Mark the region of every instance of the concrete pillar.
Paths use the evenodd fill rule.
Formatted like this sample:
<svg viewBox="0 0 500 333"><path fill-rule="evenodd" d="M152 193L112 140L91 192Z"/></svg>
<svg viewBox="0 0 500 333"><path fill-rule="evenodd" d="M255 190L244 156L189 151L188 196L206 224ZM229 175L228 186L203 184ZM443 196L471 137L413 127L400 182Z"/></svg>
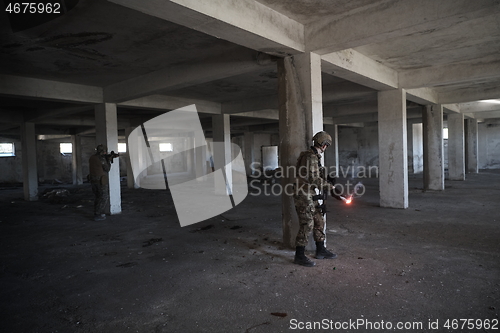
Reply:
<svg viewBox="0 0 500 333"><path fill-rule="evenodd" d="M34 201L38 200L38 185L37 162L36 141L35 124L30 122L23 122L21 126L22 152L23 180L24 197L26 201Z"/></svg>
<svg viewBox="0 0 500 333"><path fill-rule="evenodd" d="M74 185L79 185L83 184L82 162L81 157L81 137L78 135L71 135L72 151L72 176Z"/></svg>
<svg viewBox="0 0 500 333"><path fill-rule="evenodd" d="M338 125L334 125L324 125L325 131L331 135L333 141L331 146L325 151L324 156L324 165L327 169L328 174L334 177L339 177L339 167L338 134Z"/></svg>
<svg viewBox="0 0 500 333"><path fill-rule="evenodd" d="M195 177L200 180L202 180L206 178L204 177L207 173L206 160L207 162L207 149L205 145L205 143L199 144L195 141L195 146L199 146L198 147L194 149L195 167ZM193 139L196 140L196 138Z"/></svg>
<svg viewBox="0 0 500 333"><path fill-rule="evenodd" d="M449 180L465 180L465 148L464 115L461 113L448 114L448 160Z"/></svg>
<svg viewBox="0 0 500 333"><path fill-rule="evenodd" d="M136 127L129 127L125 128L125 134L127 145L127 151L125 155L126 166L127 182L127 187L131 189L134 189L139 187L136 183L134 178L130 156L129 146L128 141L129 143L129 137L131 133L135 128ZM137 146L141 147L143 146L139 145Z"/></svg>
<svg viewBox="0 0 500 333"><path fill-rule="evenodd" d="M412 155L413 173L423 173L423 123L415 123L411 125L412 129Z"/></svg>
<svg viewBox="0 0 500 333"><path fill-rule="evenodd" d="M478 123L476 119L467 119L465 125L466 123L466 169L467 173L478 173Z"/></svg>
<svg viewBox="0 0 500 333"><path fill-rule="evenodd" d="M254 134L251 132L244 132L244 154L245 152L244 160L245 160L247 176L252 176L254 172L252 168L254 160Z"/></svg>
<svg viewBox="0 0 500 333"><path fill-rule="evenodd" d="M108 103L104 103L95 106L96 138L96 145L103 144L107 146L108 152L112 151L118 152L118 136L117 113L116 104ZM109 174L109 214L116 214L121 213L121 201L120 178L119 158L115 158L111 167Z"/></svg>
<svg viewBox="0 0 500 333"><path fill-rule="evenodd" d="M409 119L407 121L407 145L408 171L409 175L414 173L413 152L413 121Z"/></svg>
<svg viewBox="0 0 500 333"><path fill-rule="evenodd" d="M226 165L230 164L232 160L231 155L230 121L230 116L227 114L212 115L213 141L213 151L212 149L215 170L223 168L223 171L225 179L222 180L217 178L217 173L215 180L215 190L216 194L227 194L232 195L232 173L229 165L226 169Z"/></svg>
<svg viewBox="0 0 500 333"><path fill-rule="evenodd" d="M442 105L427 105L423 110L423 136L424 178L424 190L444 190L444 161L443 138L443 109Z"/></svg>
<svg viewBox="0 0 500 333"><path fill-rule="evenodd" d="M279 100L279 122L280 142L279 149L280 161L284 176L282 180L283 188L294 181L294 175L289 172L291 166L295 167L298 155L310 146L312 137L315 133L323 129L322 95L321 86L321 60L319 55L308 53L296 56L288 57L278 60ZM288 247L295 247L295 240L298 230L298 222L293 197L283 191L282 200L282 210L283 244Z"/></svg>
<svg viewBox="0 0 500 333"><path fill-rule="evenodd" d="M408 207L408 180L407 135L406 98L406 92L402 89L384 91L378 92L378 119L379 141L379 173L380 195L380 207L402 208L404 209Z"/></svg>

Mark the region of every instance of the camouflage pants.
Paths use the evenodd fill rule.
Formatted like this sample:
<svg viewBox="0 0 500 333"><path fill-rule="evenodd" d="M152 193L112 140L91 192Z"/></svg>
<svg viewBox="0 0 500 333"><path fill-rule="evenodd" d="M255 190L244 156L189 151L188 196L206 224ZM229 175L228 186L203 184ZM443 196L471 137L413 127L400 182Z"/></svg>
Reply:
<svg viewBox="0 0 500 333"><path fill-rule="evenodd" d="M107 207L109 203L109 191L108 187L109 187L107 184L103 185L104 184L96 183L92 182L92 190L94 194L95 198L94 203L94 214L96 215L105 214L107 210Z"/></svg>
<svg viewBox="0 0 500 333"><path fill-rule="evenodd" d="M299 230L296 239L296 246L307 246L308 242L308 237L311 231L313 231L313 237L316 242L320 242L325 240L324 228L325 222L322 214L317 202L313 201L310 197L301 195L294 196L295 205L299 221Z"/></svg>

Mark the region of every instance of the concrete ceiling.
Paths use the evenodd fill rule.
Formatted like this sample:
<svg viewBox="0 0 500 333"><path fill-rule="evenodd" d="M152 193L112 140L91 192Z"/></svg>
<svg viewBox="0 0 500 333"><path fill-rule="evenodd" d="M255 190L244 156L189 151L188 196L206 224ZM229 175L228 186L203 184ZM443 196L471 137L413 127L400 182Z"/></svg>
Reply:
<svg viewBox="0 0 500 333"><path fill-rule="evenodd" d="M492 103L486 108L479 107L478 100L500 99L500 0L440 0L384 0L380 1L366 0L221 0L216 2L184 0L78 0L65 0L67 8L75 6L64 14L44 23L14 32L11 18L3 10L0 15L0 134L11 134L20 121L31 120L68 126L64 131L76 131L91 127L92 105L104 102L118 103L122 124L134 122L138 114L145 117L195 102L205 114L224 112L254 119L257 126L265 119L276 119L277 97L277 79L275 58L310 51L322 55L324 117L347 119L376 112L376 91L400 88L407 89L409 102L424 104L452 104L446 109L479 119L500 118L500 104ZM26 26L33 17L25 16Z"/></svg>

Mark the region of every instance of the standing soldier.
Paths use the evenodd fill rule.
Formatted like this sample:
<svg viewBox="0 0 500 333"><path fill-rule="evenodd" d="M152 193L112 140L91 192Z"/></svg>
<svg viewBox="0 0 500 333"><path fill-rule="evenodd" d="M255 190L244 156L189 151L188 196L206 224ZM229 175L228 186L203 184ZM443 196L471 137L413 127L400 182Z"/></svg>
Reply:
<svg viewBox="0 0 500 333"><path fill-rule="evenodd" d="M334 188L333 182L327 181L324 168L321 165L321 155L332 143L332 138L326 131L320 131L313 136L313 145L306 151L302 152L298 158L296 168L298 174L294 196L295 205L299 220L299 229L296 239L296 253L293 263L308 267L312 267L316 264L305 256L305 248L308 243L308 237L312 230L316 246L316 259L335 259L337 255L328 251L324 246L325 236L324 229L325 223L323 215L324 211L324 203L320 206L317 200L324 199L323 195ZM319 195L315 190L319 190Z"/></svg>
<svg viewBox="0 0 500 333"><path fill-rule="evenodd" d="M108 175L113 158L117 156L117 154L107 154L107 147L101 144L96 147L96 153L89 158L89 176L95 198L94 205L94 220L97 221L105 220L106 216L105 212L109 202L109 179Z"/></svg>

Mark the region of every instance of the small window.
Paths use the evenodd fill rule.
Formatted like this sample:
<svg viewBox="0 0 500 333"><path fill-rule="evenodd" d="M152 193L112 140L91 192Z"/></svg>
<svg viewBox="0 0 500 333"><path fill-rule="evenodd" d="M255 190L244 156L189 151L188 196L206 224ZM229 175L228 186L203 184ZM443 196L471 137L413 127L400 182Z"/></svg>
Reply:
<svg viewBox="0 0 500 333"><path fill-rule="evenodd" d="M173 148L172 143L161 143L160 142L159 147L160 152L172 152L173 150Z"/></svg>
<svg viewBox="0 0 500 333"><path fill-rule="evenodd" d="M448 139L448 128L443 128L443 139Z"/></svg>
<svg viewBox="0 0 500 333"><path fill-rule="evenodd" d="M72 144L70 143L60 143L60 153L63 154L71 154L72 152Z"/></svg>
<svg viewBox="0 0 500 333"><path fill-rule="evenodd" d="M127 149L127 144L125 143L118 143L118 153L126 153Z"/></svg>
<svg viewBox="0 0 500 333"><path fill-rule="evenodd" d="M6 157L15 156L15 150L14 143L0 143L0 157Z"/></svg>

